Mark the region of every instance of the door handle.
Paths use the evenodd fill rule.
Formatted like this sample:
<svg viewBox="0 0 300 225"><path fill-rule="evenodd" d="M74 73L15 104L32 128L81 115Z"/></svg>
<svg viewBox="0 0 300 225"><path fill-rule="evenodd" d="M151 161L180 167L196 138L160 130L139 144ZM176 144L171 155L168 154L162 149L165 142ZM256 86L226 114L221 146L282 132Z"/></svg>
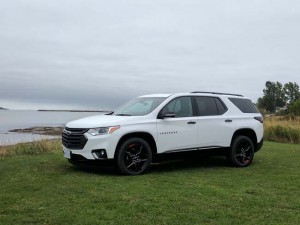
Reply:
<svg viewBox="0 0 300 225"><path fill-rule="evenodd" d="M232 122L232 120L230 119L226 119L225 122Z"/></svg>
<svg viewBox="0 0 300 225"><path fill-rule="evenodd" d="M187 122L187 124L196 124L196 122L194 121L191 121Z"/></svg>

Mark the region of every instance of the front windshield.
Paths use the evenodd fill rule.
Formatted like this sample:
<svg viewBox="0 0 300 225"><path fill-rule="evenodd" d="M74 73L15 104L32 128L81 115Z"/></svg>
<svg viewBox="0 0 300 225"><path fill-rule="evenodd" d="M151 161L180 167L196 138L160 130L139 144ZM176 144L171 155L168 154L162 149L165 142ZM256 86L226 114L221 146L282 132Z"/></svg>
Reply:
<svg viewBox="0 0 300 225"><path fill-rule="evenodd" d="M146 115L150 113L160 105L166 98L167 97L139 97L141 98L137 98L130 101L126 104L122 106L113 113L113 115L120 116L141 116Z"/></svg>

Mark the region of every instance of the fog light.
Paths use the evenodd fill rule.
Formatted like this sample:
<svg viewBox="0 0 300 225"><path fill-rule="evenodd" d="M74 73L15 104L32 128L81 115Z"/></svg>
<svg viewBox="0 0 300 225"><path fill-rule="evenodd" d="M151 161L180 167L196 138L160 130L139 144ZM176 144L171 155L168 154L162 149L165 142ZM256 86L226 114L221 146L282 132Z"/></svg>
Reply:
<svg viewBox="0 0 300 225"><path fill-rule="evenodd" d="M96 150L93 150L92 153L95 159L105 159L107 158L107 154L105 149L100 149Z"/></svg>

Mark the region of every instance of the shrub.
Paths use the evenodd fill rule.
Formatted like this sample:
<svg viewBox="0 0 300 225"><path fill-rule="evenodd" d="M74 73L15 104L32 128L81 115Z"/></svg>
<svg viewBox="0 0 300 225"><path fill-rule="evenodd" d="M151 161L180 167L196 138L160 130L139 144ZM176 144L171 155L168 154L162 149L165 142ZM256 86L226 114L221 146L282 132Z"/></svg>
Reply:
<svg viewBox="0 0 300 225"><path fill-rule="evenodd" d="M293 113L292 114L300 116L300 99L298 99L298 100L292 103L288 108L289 113Z"/></svg>

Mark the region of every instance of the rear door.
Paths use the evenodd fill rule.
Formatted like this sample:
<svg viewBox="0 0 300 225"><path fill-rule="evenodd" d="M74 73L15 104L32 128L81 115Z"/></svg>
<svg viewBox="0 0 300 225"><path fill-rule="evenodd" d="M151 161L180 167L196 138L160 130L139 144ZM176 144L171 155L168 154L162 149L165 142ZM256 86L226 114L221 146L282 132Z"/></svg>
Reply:
<svg viewBox="0 0 300 225"><path fill-rule="evenodd" d="M231 119L227 118L226 114L227 108L220 98L216 97L204 96L196 96L195 99L197 112L198 118L197 116L198 138L198 147L202 148L225 147L229 147L231 140L234 130L234 126Z"/></svg>

